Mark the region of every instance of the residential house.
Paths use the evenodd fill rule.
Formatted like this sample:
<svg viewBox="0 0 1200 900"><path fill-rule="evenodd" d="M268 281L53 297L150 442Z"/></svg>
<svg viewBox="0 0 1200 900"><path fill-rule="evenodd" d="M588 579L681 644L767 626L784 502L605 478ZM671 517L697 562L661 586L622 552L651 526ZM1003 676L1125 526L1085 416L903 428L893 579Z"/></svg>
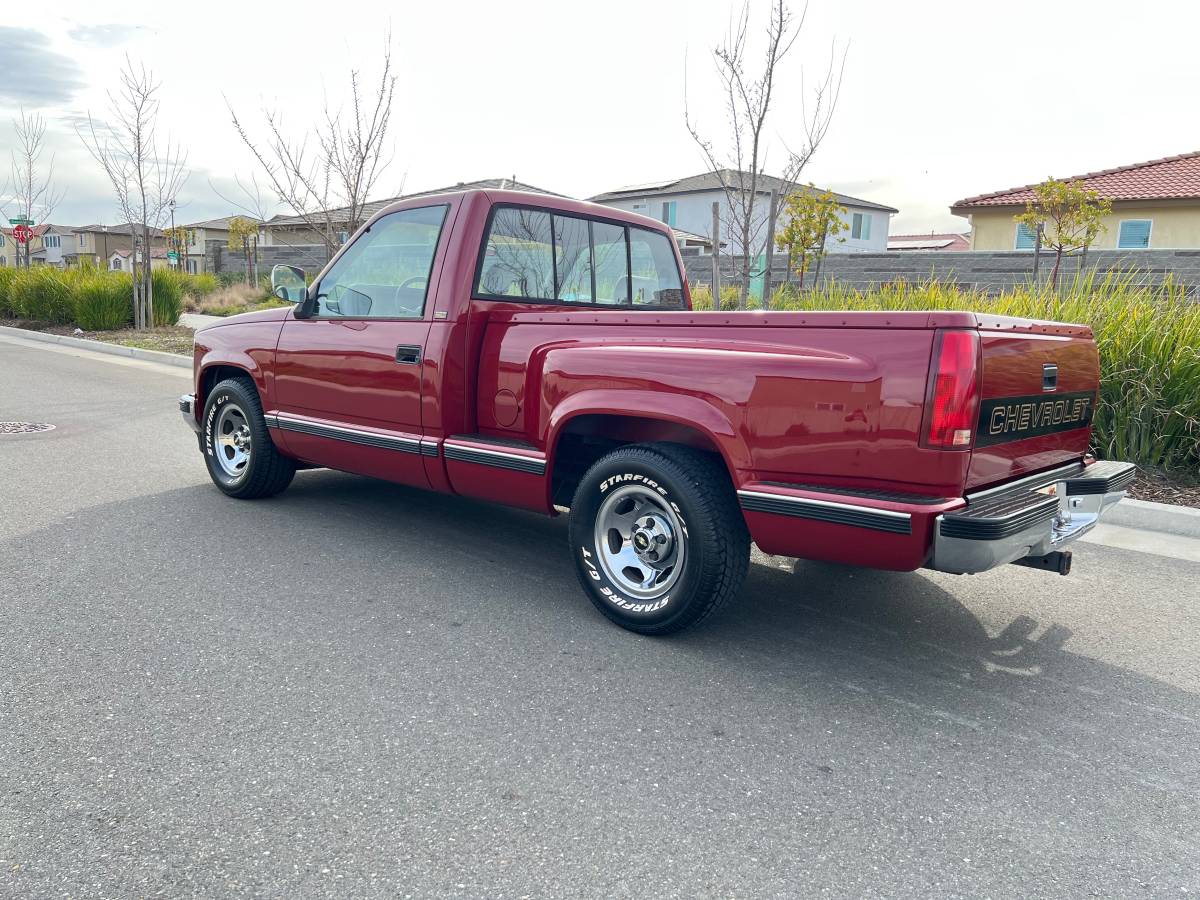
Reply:
<svg viewBox="0 0 1200 900"><path fill-rule="evenodd" d="M888 238L887 251L927 251L962 252L971 250L971 235L958 233L934 233L924 234L892 235Z"/></svg>
<svg viewBox="0 0 1200 900"><path fill-rule="evenodd" d="M314 229L303 217L291 215L277 215L263 224L260 234L260 246L309 246L325 243L322 234ZM495 178L469 182L460 182L454 185L365 203L359 219L364 222L381 209L399 200L437 194L471 190L511 190L562 196L553 192L519 182L513 178ZM337 230L341 243L349 239L349 207L344 207L330 211L330 219Z"/></svg>
<svg viewBox="0 0 1200 900"><path fill-rule="evenodd" d="M712 238L712 204L718 202L723 244L728 243L732 253L742 253L740 236L734 232L728 199L723 184L739 184L738 172L722 169L722 176L709 172L684 178L622 188L590 197L591 201L655 218L675 228ZM844 218L848 229L827 247L830 253L884 252L887 247L890 216L899 211L889 206L841 194L834 194L838 202L847 209ZM764 223L768 214L770 192L785 192L789 186L781 179L767 175L760 175L753 208ZM765 239L765 231L759 228L760 241ZM781 208L779 227L786 216ZM741 183L749 180L746 174Z"/></svg>
<svg viewBox="0 0 1200 900"><path fill-rule="evenodd" d="M1129 250L1154 249L1200 249L1200 151L1079 175L1065 180L1078 180L1112 202L1112 212L1102 220L1106 228L1092 244L1092 248ZM959 200L950 208L953 214L969 218L972 225L972 249L978 251L1033 250L1036 239L1035 233L1013 220L1034 197L1033 184Z"/></svg>
<svg viewBox="0 0 1200 900"><path fill-rule="evenodd" d="M199 222L181 226L187 230L187 241L184 251L183 269L192 274L207 271L206 252L211 243L215 243L224 248L228 247L230 223L233 219L240 218L256 221L245 215L233 215Z"/></svg>
<svg viewBox="0 0 1200 900"><path fill-rule="evenodd" d="M110 255L108 261L108 269L114 271L133 272L133 254L128 249L116 249ZM171 268L171 263L167 256L168 250L164 247L151 247L151 270ZM140 263L142 258L140 249L137 258Z"/></svg>
<svg viewBox="0 0 1200 900"><path fill-rule="evenodd" d="M125 223L112 225L95 224L74 229L75 242L74 258L67 257L67 265L88 264L100 267L112 258L113 251L118 250L130 251L133 244L131 236L135 228L140 232L140 226ZM152 247L165 249L165 235L160 229L151 229L151 243Z"/></svg>
<svg viewBox="0 0 1200 900"><path fill-rule="evenodd" d="M39 227L31 255L31 264L36 265L47 265L58 268L65 268L75 255L75 231L73 227L48 224Z"/></svg>

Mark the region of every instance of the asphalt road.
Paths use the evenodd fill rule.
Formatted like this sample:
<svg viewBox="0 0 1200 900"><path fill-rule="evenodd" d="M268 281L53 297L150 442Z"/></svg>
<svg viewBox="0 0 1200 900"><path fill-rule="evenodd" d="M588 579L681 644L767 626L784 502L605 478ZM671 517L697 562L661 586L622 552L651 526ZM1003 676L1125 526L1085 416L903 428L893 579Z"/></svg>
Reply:
<svg viewBox="0 0 1200 900"><path fill-rule="evenodd" d="M1200 563L1095 544L1080 545L1070 578L1011 567L978 577L877 573L757 556L739 605L704 628L670 639L639 638L605 622L577 589L565 545L565 522L324 471L301 473L287 493L267 502L232 502L214 490L173 402L188 385L185 371L0 340L0 420L52 421L58 428L41 436L0 437L0 895L18 897L270 896L447 897L1181 896L1200 887Z"/></svg>

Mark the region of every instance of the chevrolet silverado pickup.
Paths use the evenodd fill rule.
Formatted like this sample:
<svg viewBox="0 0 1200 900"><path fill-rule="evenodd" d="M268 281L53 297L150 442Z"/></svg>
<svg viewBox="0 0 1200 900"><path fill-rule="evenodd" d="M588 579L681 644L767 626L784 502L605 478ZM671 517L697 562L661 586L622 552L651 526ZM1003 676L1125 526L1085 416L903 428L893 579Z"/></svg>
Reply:
<svg viewBox="0 0 1200 900"><path fill-rule="evenodd" d="M299 269L275 267L273 289L293 305L233 317L195 333L194 390L179 400L216 487L233 498L263 498L285 490L298 468L326 467L554 515L568 509L570 549L582 588L601 613L627 629L663 635L696 623L738 593L748 567L751 540L768 553L887 569L976 573L1013 562L1067 574L1071 542L1090 529L1133 479L1132 465L1091 458L1088 443L1098 397L1098 354L1089 327L958 312L693 312L678 250L667 225L634 214L553 196L475 190L401 200L376 213L310 283Z"/></svg>

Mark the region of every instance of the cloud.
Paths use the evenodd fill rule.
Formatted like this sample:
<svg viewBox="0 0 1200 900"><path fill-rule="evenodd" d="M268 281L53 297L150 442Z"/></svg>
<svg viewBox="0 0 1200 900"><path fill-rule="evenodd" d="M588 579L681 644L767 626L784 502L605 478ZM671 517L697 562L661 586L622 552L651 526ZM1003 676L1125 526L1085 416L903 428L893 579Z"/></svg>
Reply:
<svg viewBox="0 0 1200 900"><path fill-rule="evenodd" d="M67 32L71 38L81 43L98 47L111 47L119 45L129 40L133 31L139 30L142 26L114 23L87 26L81 25L72 28Z"/></svg>
<svg viewBox="0 0 1200 900"><path fill-rule="evenodd" d="M83 86L82 72L72 59L51 49L47 36L33 29L0 26L0 72L4 73L0 81L0 106L26 106L37 107L55 105L69 101L76 90Z"/></svg>

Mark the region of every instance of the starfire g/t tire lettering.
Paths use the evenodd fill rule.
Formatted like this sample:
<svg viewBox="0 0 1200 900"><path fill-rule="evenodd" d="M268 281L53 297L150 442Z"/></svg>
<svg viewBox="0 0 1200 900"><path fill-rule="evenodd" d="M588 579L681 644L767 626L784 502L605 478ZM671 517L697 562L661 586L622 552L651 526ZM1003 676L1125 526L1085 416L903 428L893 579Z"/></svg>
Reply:
<svg viewBox="0 0 1200 900"><path fill-rule="evenodd" d="M620 626L642 634L661 635L681 630L705 619L738 593L749 565L749 535L732 486L722 463L711 455L679 444L651 444L621 447L596 462L581 479L572 504L569 532L572 552L580 582L597 609Z"/></svg>
<svg viewBox="0 0 1200 900"><path fill-rule="evenodd" d="M202 425L204 456L210 476L218 488L229 496L241 499L252 499L268 497L283 491L291 482L296 470L295 462L278 454L264 420L261 402L253 382L246 378L229 378L215 385L206 401Z"/></svg>

